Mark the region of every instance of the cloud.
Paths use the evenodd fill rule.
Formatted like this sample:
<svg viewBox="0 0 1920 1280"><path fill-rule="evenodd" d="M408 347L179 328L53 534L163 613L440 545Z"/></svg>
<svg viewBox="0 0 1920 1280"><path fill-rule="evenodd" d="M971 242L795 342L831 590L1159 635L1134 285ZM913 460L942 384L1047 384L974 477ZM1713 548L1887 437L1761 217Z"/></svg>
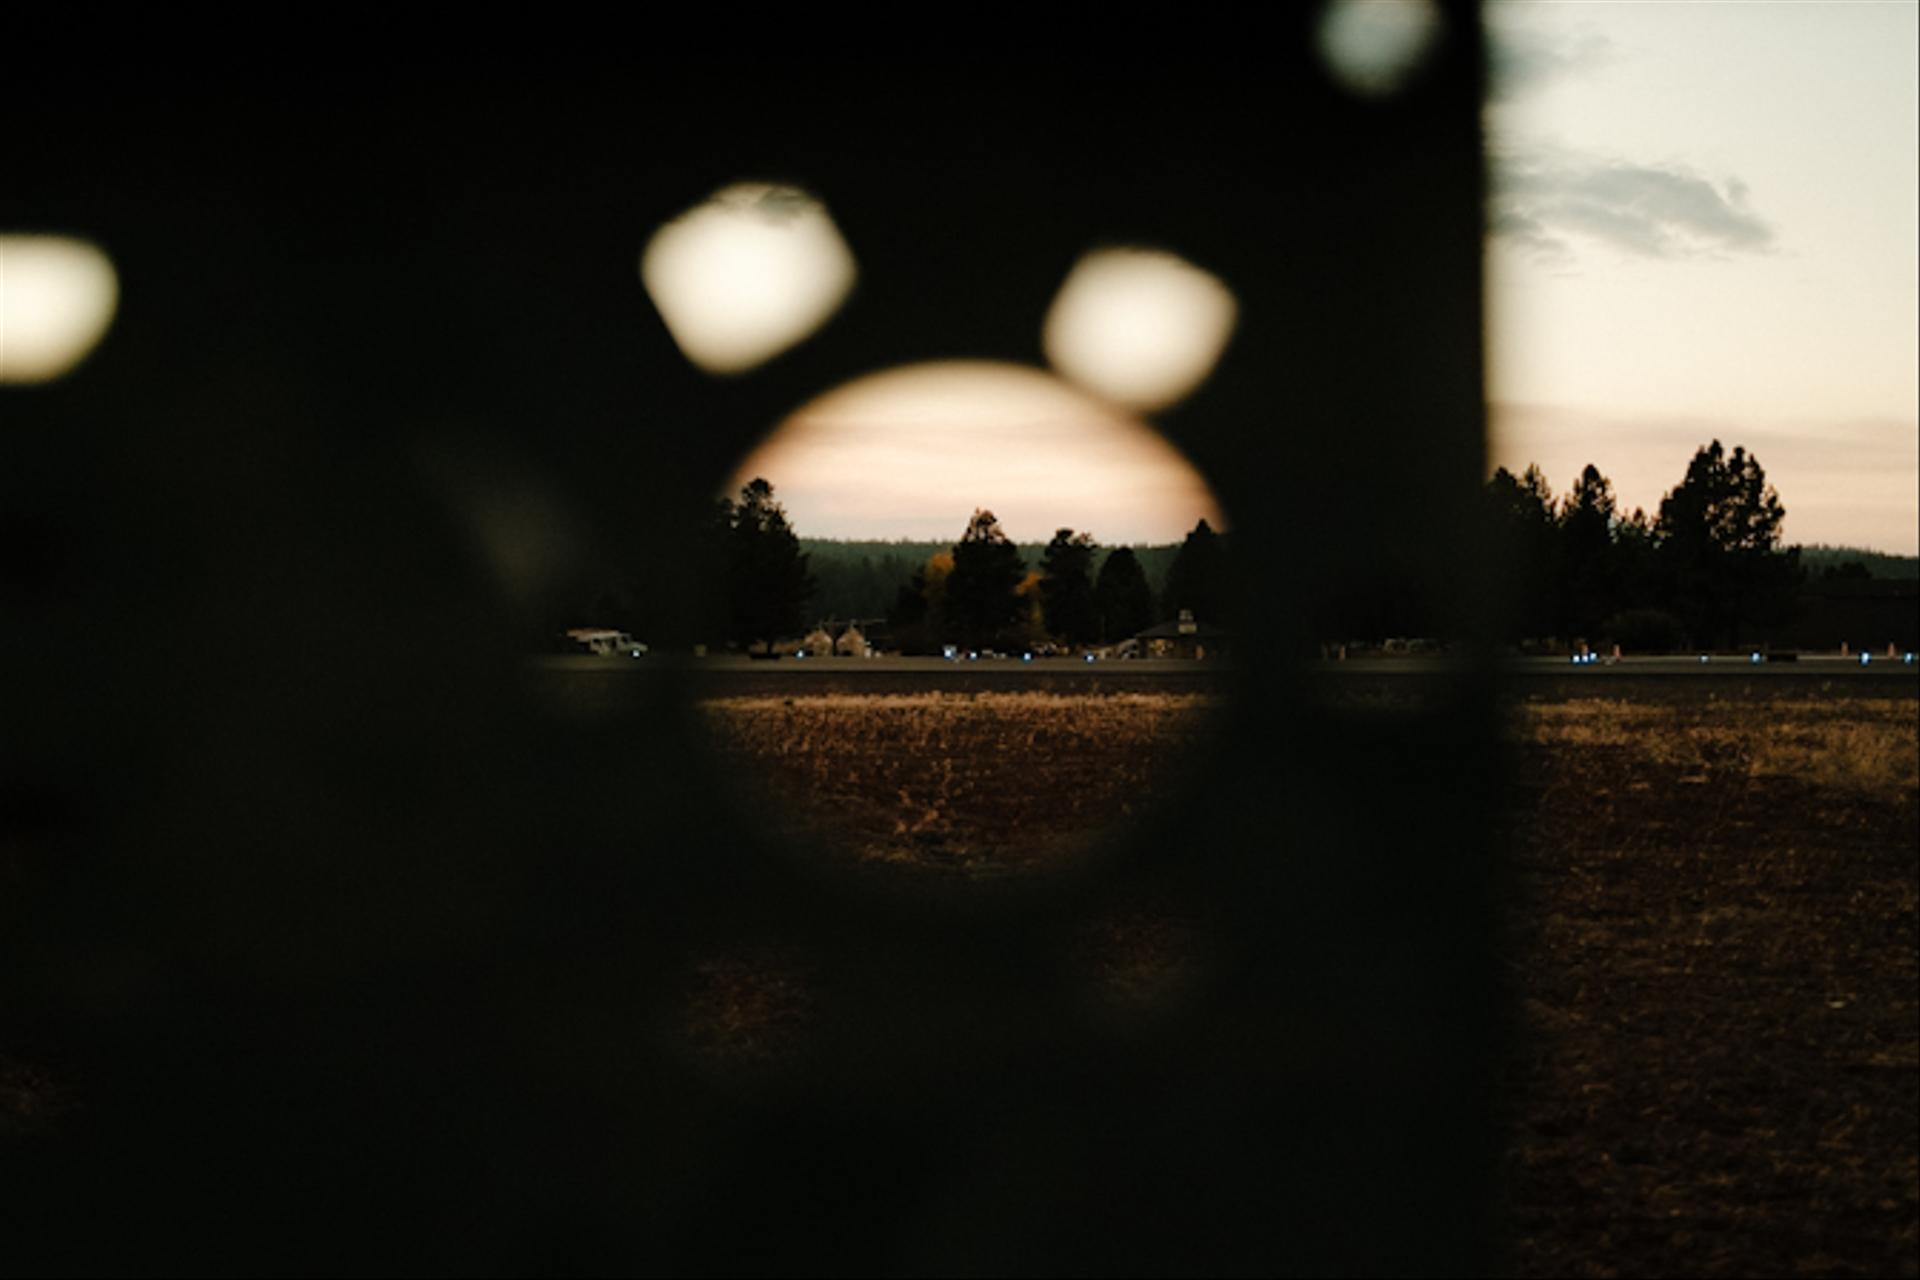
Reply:
<svg viewBox="0 0 1920 1280"><path fill-rule="evenodd" d="M1500 208L1497 203L1490 216L1489 230L1492 234L1529 250L1539 257L1556 261L1570 259L1572 255L1571 247L1565 240L1551 234L1544 223L1538 218L1510 208Z"/></svg>
<svg viewBox="0 0 1920 1280"><path fill-rule="evenodd" d="M1491 233L1546 259L1564 261L1574 256L1572 238L1601 243L1637 256L1659 259L1702 258L1771 251L1774 229L1749 207L1747 184L1733 177L1718 185L1683 166L1637 164L1567 153L1515 152L1493 156L1495 192L1488 222Z"/></svg>
<svg viewBox="0 0 1920 1280"><path fill-rule="evenodd" d="M1619 50L1611 39L1585 25L1555 31L1536 21L1540 12L1520 5L1488 5L1485 9L1491 92L1496 99L1506 99L1530 90L1557 76L1587 73L1614 60Z"/></svg>

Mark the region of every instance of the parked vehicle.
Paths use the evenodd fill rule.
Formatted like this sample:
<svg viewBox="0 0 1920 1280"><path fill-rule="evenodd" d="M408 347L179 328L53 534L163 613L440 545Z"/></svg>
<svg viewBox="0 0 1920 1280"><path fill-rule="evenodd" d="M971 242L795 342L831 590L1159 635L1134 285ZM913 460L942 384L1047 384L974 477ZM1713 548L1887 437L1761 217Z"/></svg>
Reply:
<svg viewBox="0 0 1920 1280"><path fill-rule="evenodd" d="M598 628L573 628L564 633L567 651L602 656L624 656L638 658L649 652L649 647L625 632Z"/></svg>

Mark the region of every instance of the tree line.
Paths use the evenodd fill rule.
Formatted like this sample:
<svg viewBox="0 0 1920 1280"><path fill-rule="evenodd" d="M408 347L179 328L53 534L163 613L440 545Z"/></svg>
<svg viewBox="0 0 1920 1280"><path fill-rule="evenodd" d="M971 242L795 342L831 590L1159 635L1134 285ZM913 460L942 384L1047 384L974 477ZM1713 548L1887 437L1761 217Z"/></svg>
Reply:
<svg viewBox="0 0 1920 1280"><path fill-rule="evenodd" d="M1511 585L1503 638L1511 643L1611 645L1643 653L1761 641L1792 617L1808 574L1799 548L1781 544L1785 507L1753 454L1714 441L1696 451L1679 483L1663 497L1655 513L1619 510L1611 482L1590 463L1564 496L1556 497L1538 466L1496 470L1482 491L1501 573ZM1133 547L1101 548L1090 531L1060 528L1031 564L989 510L978 509L954 542L920 558L926 544L893 544L899 551L865 559L866 602L892 595L884 609L889 648L936 653L945 645L1013 651L1045 644L1075 647L1115 643L1188 610L1201 622L1233 625L1228 539L1201 520L1169 558L1157 591ZM724 605L703 625L742 649L797 636L815 619L831 614L867 621L875 614L820 610L810 559L767 480L755 478L733 499L718 498L708 534L725 582ZM1385 585L1357 583L1329 618L1346 639L1382 639L1373 633L1390 618L1397 634L1422 635L1420 601ZM1816 558L1823 576L1863 575L1883 569L1827 551ZM1899 570L1913 562L1879 557Z"/></svg>
<svg viewBox="0 0 1920 1280"><path fill-rule="evenodd" d="M811 537L798 529L800 548L807 553L816 588L808 609L819 619L864 620L882 619L892 609L899 587L932 556L952 549L952 539L855 540ZM1145 575L1157 601L1164 591L1169 569L1182 544L1178 541L1161 544L1132 544L1129 548ZM1046 553L1047 541L1015 541L1025 569L1037 569ZM1095 543L1092 570L1096 576L1115 547Z"/></svg>
<svg viewBox="0 0 1920 1280"><path fill-rule="evenodd" d="M1815 543L1800 545L1800 563L1810 581L1880 579L1885 580L1920 581L1920 557L1895 555L1859 548Z"/></svg>
<svg viewBox="0 0 1920 1280"><path fill-rule="evenodd" d="M909 653L936 653L946 645L1014 651L1049 644L1076 649L1125 639L1185 610L1210 621L1224 620L1228 611L1226 538L1201 519L1170 559L1163 589L1156 593L1132 547L1101 548L1090 532L1059 528L1031 569L990 510L976 509L957 541L915 565L897 585L885 616L890 647ZM737 499L718 499L708 533L726 581L726 639L735 646L764 648L803 631L818 585L806 552L766 479L756 478L743 487Z"/></svg>
<svg viewBox="0 0 1920 1280"><path fill-rule="evenodd" d="M1717 439L1696 451L1681 482L1661 499L1657 514L1619 511L1610 481L1589 463L1568 493L1557 501L1537 465L1515 475L1501 467L1484 489L1495 534L1516 588L1506 628L1508 641L1614 644L1637 651L1669 651L1683 646L1720 647L1758 638L1790 619L1804 575L1798 548L1782 546L1783 503L1755 457L1738 445L1728 452Z"/></svg>
<svg viewBox="0 0 1920 1280"><path fill-rule="evenodd" d="M1021 650L1049 644L1074 649L1122 641L1185 609L1214 620L1223 617L1228 604L1226 540L1202 518L1173 556L1163 589L1156 594L1133 548L1113 547L1103 558L1091 532L1060 528L1042 550L1037 567L1029 568L990 510L977 509L954 546L929 557L898 589L886 619L893 646L907 653L934 653L948 644L971 649Z"/></svg>

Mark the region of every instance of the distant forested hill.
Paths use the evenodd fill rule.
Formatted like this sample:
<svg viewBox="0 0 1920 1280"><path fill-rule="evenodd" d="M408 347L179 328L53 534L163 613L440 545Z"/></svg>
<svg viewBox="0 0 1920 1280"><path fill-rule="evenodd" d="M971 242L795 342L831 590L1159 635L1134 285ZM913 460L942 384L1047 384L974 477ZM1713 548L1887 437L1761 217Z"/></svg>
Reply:
<svg viewBox="0 0 1920 1280"><path fill-rule="evenodd" d="M1850 562L1863 564L1869 577L1880 579L1920 580L1920 557L1891 555L1858 548L1814 544L1800 548L1800 561L1810 580Z"/></svg>
<svg viewBox="0 0 1920 1280"><path fill-rule="evenodd" d="M897 592L933 554L951 549L952 541L846 541L830 539L800 538L801 550L809 555L809 567L816 580L816 591L806 610L816 618L846 620L884 617L893 606ZM1133 547L1156 596L1163 590L1168 569L1179 548L1178 544ZM1030 569L1040 565L1045 543L1017 543L1023 561ZM1109 549L1103 546L1095 553L1095 574Z"/></svg>

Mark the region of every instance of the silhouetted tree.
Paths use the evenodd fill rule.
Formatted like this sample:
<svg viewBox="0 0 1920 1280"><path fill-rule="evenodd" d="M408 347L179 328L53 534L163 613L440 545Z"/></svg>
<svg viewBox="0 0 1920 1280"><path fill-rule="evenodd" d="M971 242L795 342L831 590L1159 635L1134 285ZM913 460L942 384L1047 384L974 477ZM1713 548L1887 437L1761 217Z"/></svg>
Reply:
<svg viewBox="0 0 1920 1280"><path fill-rule="evenodd" d="M945 628L953 642L972 647L991 646L1017 630L1022 604L1017 592L1026 572L1017 548L1000 529L996 518L989 510L976 510L961 540L952 548L953 568L945 583Z"/></svg>
<svg viewBox="0 0 1920 1280"><path fill-rule="evenodd" d="M1068 645L1091 644L1099 636L1099 619L1093 593L1092 562L1096 546L1090 533L1059 529L1043 553L1039 586L1045 630Z"/></svg>
<svg viewBox="0 0 1920 1280"><path fill-rule="evenodd" d="M1049 634L1046 624L1041 587L1045 579L1040 571L1036 569L1027 572L1015 590L1020 606L1019 613L1013 628L1003 630L996 644L1007 649L1028 647L1048 640Z"/></svg>
<svg viewBox="0 0 1920 1280"><path fill-rule="evenodd" d="M927 583L924 568L917 568L906 583L899 587L894 601L887 613L888 632L895 646L903 653L917 654L929 652L933 642L929 624L929 603L927 597Z"/></svg>
<svg viewBox="0 0 1920 1280"><path fill-rule="evenodd" d="M1560 558L1558 629L1564 637L1582 636L1595 641L1601 623L1620 607L1621 565L1615 542L1616 509L1611 483L1592 465L1588 464L1559 510Z"/></svg>
<svg viewBox="0 0 1920 1280"><path fill-rule="evenodd" d="M1756 459L1737 445L1729 456L1717 440L1697 451L1681 484L1663 498L1655 531L1658 566L1670 609L1685 622L1696 643L1704 645L1732 644L1745 626L1783 621L1801 577L1796 550L1779 547L1784 508Z"/></svg>
<svg viewBox="0 0 1920 1280"><path fill-rule="evenodd" d="M1106 644L1130 637L1150 627L1153 622L1153 595L1144 570L1132 548L1120 547L1110 552L1102 564L1092 589L1099 622L1099 639Z"/></svg>
<svg viewBox="0 0 1920 1280"><path fill-rule="evenodd" d="M1503 467L1496 470L1485 489L1495 530L1495 547L1508 580L1513 584L1512 608L1508 623L1508 639L1541 638L1552 632L1559 590L1560 538L1550 486L1537 466L1531 465L1517 478Z"/></svg>
<svg viewBox="0 0 1920 1280"><path fill-rule="evenodd" d="M921 654L933 652L943 641L946 613L945 602L947 578L951 575L954 562L951 551L940 551L929 557L897 591L895 600L887 615L889 633L895 647L905 654Z"/></svg>
<svg viewBox="0 0 1920 1280"><path fill-rule="evenodd" d="M1641 508L1636 508L1631 514L1617 521L1614 530L1615 553L1619 565L1621 599L1626 606L1646 604L1656 600L1658 571L1656 557L1657 542L1653 519Z"/></svg>
<svg viewBox="0 0 1920 1280"><path fill-rule="evenodd" d="M1685 644L1685 628L1678 618L1658 606L1665 602L1661 592L1654 521L1642 509L1636 508L1631 514L1614 520L1610 553L1614 562L1615 586L1614 608L1597 627L1601 643L1618 643L1625 650L1637 652L1667 652Z"/></svg>
<svg viewBox="0 0 1920 1280"><path fill-rule="evenodd" d="M779 503L774 499L772 484L757 477L742 488L738 501L726 505L725 559L732 640L745 647L759 642L770 647L773 640L799 632L803 609L814 588L806 559Z"/></svg>
<svg viewBox="0 0 1920 1280"><path fill-rule="evenodd" d="M1190 610L1196 619L1217 624L1228 620L1229 585L1226 552L1221 539L1203 517L1186 537L1169 570L1161 604L1163 619L1172 620L1183 610Z"/></svg>

